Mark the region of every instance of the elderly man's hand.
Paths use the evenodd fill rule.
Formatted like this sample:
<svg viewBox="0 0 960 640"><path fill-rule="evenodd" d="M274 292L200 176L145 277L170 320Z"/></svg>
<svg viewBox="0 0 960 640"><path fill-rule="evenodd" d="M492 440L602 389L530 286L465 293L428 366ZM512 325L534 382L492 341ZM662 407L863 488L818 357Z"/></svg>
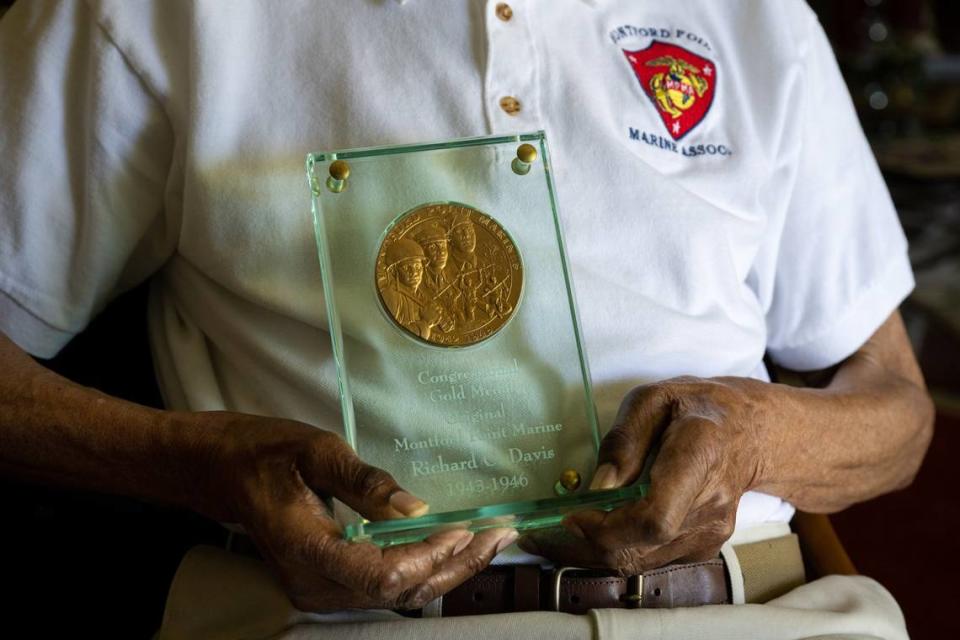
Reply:
<svg viewBox="0 0 960 640"><path fill-rule="evenodd" d="M696 561L714 556L733 530L737 505L742 494L751 489L779 496L807 512L828 513L909 484L915 476L932 437L934 410L899 313L894 312L856 352L830 371L828 382L821 371L803 374L804 380L827 382L822 388L798 388L741 378L678 378L634 389L623 401L613 429L603 441L592 489L629 485L636 480L652 447L661 447L652 466L650 493L645 499L608 513L590 511L573 514L565 520L567 534L532 534L521 546L571 566L613 567L629 574L677 561Z"/></svg>
<svg viewBox="0 0 960 640"><path fill-rule="evenodd" d="M181 414L207 423L196 430L209 469L197 490L198 510L220 520L242 523L298 608L309 611L328 611L349 608L418 608L456 586L486 566L497 552L517 537L513 529L496 529L474 535L462 529L439 533L422 542L381 549L370 543L348 543L321 498L335 496L371 520L422 515L428 506L401 489L387 472L363 463L339 436L301 423L229 413Z"/></svg>
<svg viewBox="0 0 960 640"><path fill-rule="evenodd" d="M536 532L521 539L520 547L567 565L612 568L631 575L676 561L691 562L714 557L733 531L739 497L753 486L763 463L758 435L771 413L770 384L743 378L704 379L683 377L635 388L624 398L614 425L601 444L598 468L590 489L605 489L632 484L639 476L650 448L660 445L652 467L650 491L645 499L610 512L582 511L567 517L563 523L567 531Z"/></svg>

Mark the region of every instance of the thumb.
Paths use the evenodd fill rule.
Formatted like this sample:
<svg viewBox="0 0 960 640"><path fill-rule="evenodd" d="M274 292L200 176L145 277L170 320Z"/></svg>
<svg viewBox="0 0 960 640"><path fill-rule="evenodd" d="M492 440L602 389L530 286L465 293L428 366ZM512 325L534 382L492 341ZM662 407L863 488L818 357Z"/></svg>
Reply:
<svg viewBox="0 0 960 640"><path fill-rule="evenodd" d="M598 454L598 465L590 486L591 490L609 489L630 485L643 475L644 470L649 468L648 458L659 436L671 418L671 403L662 385L645 385L633 388L623 399L612 427L601 442Z"/></svg>
<svg viewBox="0 0 960 640"><path fill-rule="evenodd" d="M316 492L326 496L336 497L366 518L372 520L417 517L425 514L429 509L428 504L404 490L389 473L362 461L345 441L334 433L321 447L314 447L300 462L300 472L307 485Z"/></svg>

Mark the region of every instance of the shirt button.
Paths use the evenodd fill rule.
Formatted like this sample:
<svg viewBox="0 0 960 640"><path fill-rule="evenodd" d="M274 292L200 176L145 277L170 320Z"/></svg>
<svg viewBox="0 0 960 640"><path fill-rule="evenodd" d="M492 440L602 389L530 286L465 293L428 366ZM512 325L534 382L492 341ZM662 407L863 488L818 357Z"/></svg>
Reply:
<svg viewBox="0 0 960 640"><path fill-rule="evenodd" d="M513 14L513 10L508 4L504 3L498 3L495 8L495 12L497 17L502 21L507 22L512 18Z"/></svg>
<svg viewBox="0 0 960 640"><path fill-rule="evenodd" d="M509 115L516 115L521 109L521 103L515 98L511 96L507 96L500 99L499 104L502 109Z"/></svg>

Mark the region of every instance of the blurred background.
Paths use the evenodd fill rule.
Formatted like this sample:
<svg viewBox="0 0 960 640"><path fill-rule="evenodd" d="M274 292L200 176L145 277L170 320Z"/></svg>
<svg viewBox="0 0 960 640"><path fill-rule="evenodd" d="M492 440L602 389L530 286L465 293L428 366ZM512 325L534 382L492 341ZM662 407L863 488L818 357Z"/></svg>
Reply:
<svg viewBox="0 0 960 640"><path fill-rule="evenodd" d="M882 582L901 603L913 638L960 637L960 616L951 615L955 599L959 596L960 556L952 547L960 527L960 491L953 472L960 447L960 114L960 0L809 0L831 39L861 119L885 175L910 243L917 286L902 311L938 411L935 437L922 470L912 487L830 516L858 571ZM192 514L118 498L19 485L0 480L0 548L7 553L0 572L4 589L17 588L0 606L5 623L29 622L38 629L95 630L105 637L148 638L159 625L166 591L181 556L196 543L224 545L223 529ZM48 366L79 382L147 405L160 406L144 330L146 290L142 287L120 298ZM0 0L0 14L13 2Z"/></svg>
<svg viewBox="0 0 960 640"><path fill-rule="evenodd" d="M891 192L910 243L910 253L917 285L902 311L938 411L935 436L920 474L910 488L855 506L830 518L859 572L877 579L892 591L903 608L913 638L960 637L960 618L951 610L960 591L955 577L960 574L960 559L953 550L960 524L960 490L956 481L957 455L960 450L960 3L956 0L810 0L833 44L851 94Z"/></svg>

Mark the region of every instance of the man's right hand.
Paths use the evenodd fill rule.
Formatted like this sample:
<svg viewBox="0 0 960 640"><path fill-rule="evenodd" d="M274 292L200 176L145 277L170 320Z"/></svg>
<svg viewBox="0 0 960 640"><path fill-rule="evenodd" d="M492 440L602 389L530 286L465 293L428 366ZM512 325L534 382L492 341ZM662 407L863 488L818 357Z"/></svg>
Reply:
<svg viewBox="0 0 960 640"><path fill-rule="evenodd" d="M438 533L421 542L381 549L370 543L348 543L321 499L334 496L370 520L417 516L427 512L427 505L403 490L387 472L364 463L338 435L298 422L222 412L176 414L176 419L196 422L189 429L207 464L196 493L196 510L221 521L242 523L297 608L308 611L329 611L347 608L420 608L484 568L495 555L518 536L513 529L496 529L474 534L462 529Z"/></svg>
<svg viewBox="0 0 960 640"><path fill-rule="evenodd" d="M24 481L122 495L189 508L222 522L238 522L244 526L285 588L294 605L304 610L325 611L347 608L416 608L445 593L485 567L494 555L517 536L512 529L491 530L473 536L465 531L447 531L418 543L382 549L367 543L347 543L321 498L335 496L371 520L420 515L427 506L402 490L387 473L363 463L339 436L298 422L224 412L167 412L120 400L71 382L42 367L0 332L0 474Z"/></svg>

